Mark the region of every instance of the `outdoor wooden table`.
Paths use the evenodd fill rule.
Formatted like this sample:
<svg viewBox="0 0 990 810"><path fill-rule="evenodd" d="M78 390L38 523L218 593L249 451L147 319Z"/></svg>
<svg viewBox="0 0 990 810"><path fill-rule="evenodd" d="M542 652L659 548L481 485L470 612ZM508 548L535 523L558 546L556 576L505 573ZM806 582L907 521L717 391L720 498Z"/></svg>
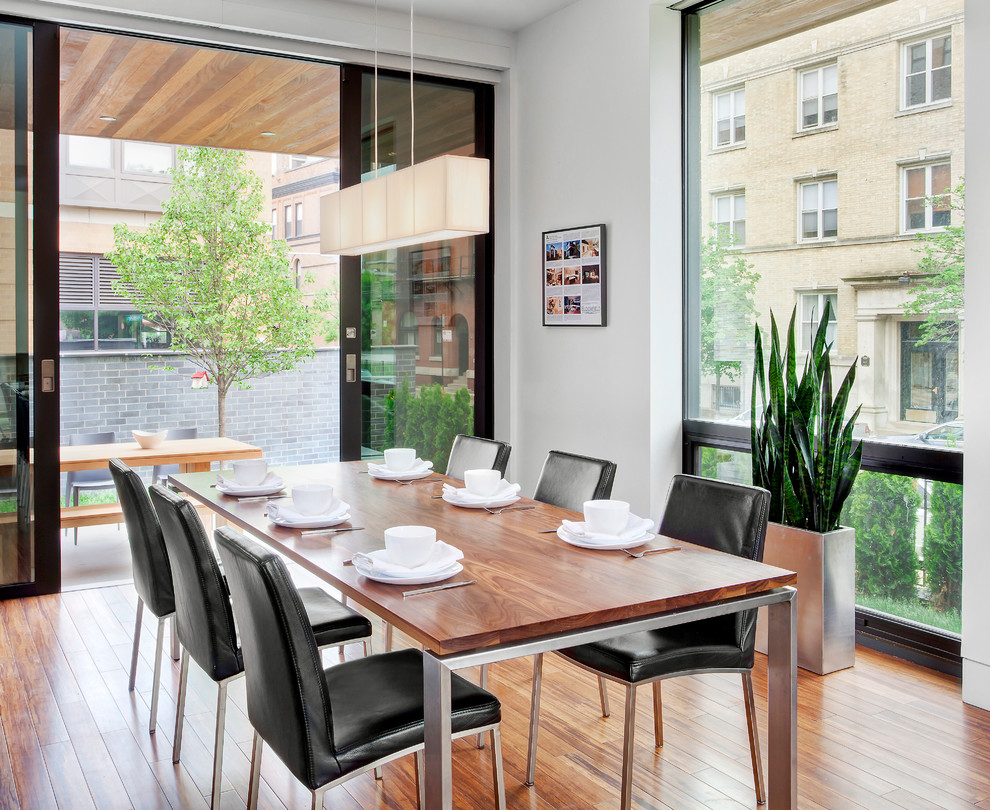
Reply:
<svg viewBox="0 0 990 810"><path fill-rule="evenodd" d="M225 437L208 437L189 439L166 440L157 448L143 449L135 442L70 446L60 446L60 472L94 469L105 469L112 458L119 458L130 467L178 464L182 472L209 471L212 462L262 457L262 448ZM123 519L118 503L62 507L60 516L62 529L119 522Z"/></svg>
<svg viewBox="0 0 990 810"><path fill-rule="evenodd" d="M424 645L424 691L426 711L426 807L451 808L450 671L558 649L630 632L657 628L766 605L769 613L769 806L775 809L796 807L796 700L796 624L791 616L797 576L791 572L678 541L681 552L633 559L622 552L579 549L539 530L557 527L562 519L581 519L574 512L525 499L516 504L536 507L495 515L482 510L455 507L433 496L440 493L440 482L402 484L372 479L361 462L281 469L288 490L294 482L332 483L336 495L350 505L351 525L365 527L362 531L320 534L276 527L265 518L265 501L239 501L212 488L216 476L204 473L170 476L170 482L182 492L208 506L222 518L264 542ZM401 523L435 526L438 537L464 550L464 571L452 579L476 580L476 584L403 599L406 587L372 582L344 563L355 553L384 548L384 529Z"/></svg>

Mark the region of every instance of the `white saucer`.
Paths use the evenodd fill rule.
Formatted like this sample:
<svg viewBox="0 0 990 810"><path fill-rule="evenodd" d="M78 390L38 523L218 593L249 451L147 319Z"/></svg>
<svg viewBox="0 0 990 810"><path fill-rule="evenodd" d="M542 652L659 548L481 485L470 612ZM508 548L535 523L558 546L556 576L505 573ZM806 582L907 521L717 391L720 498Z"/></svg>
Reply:
<svg viewBox="0 0 990 810"><path fill-rule="evenodd" d="M416 480L424 478L434 474L434 470L432 468L420 471L390 472L376 472L369 469L368 473L370 477L380 480L393 481L405 481Z"/></svg>
<svg viewBox="0 0 990 810"><path fill-rule="evenodd" d="M272 495L280 493L285 488L285 482L280 477L277 482L253 487L239 487L235 490L229 490L218 484L216 485L216 489L220 492L231 497L250 497Z"/></svg>
<svg viewBox="0 0 990 810"><path fill-rule="evenodd" d="M441 571L430 574L415 575L408 577L394 577L373 573L355 562L354 567L361 575L371 580L387 584L400 584L404 585L425 584L439 582L450 578L463 570L463 564L455 563L451 566Z"/></svg>
<svg viewBox="0 0 990 810"><path fill-rule="evenodd" d="M273 524L281 527L295 529L326 528L336 526L350 520L350 514L346 512L340 516L330 517L323 515L318 515L307 518L303 520L271 520Z"/></svg>
<svg viewBox="0 0 990 810"><path fill-rule="evenodd" d="M579 538L567 531L563 526L557 529L557 537L572 545L583 548L603 550L612 550L637 547L654 539L657 535L647 532L640 537L630 539L619 539L607 541L595 541Z"/></svg>
<svg viewBox="0 0 990 810"><path fill-rule="evenodd" d="M496 508L507 506L513 504L521 499L519 495L514 493L512 495L485 501L471 501L473 502L462 501L453 497L449 497L447 493L443 493L442 499L446 502L459 507L475 509Z"/></svg>

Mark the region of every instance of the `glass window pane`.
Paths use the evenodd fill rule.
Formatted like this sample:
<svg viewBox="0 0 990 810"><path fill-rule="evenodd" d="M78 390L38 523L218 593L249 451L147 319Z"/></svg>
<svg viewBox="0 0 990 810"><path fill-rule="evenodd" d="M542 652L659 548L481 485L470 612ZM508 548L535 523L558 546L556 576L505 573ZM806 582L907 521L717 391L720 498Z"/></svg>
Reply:
<svg viewBox="0 0 990 810"><path fill-rule="evenodd" d="M112 141L108 139L69 135L68 140L68 162L71 166L91 168L112 169L113 165L112 156Z"/></svg>
<svg viewBox="0 0 990 810"><path fill-rule="evenodd" d="M745 105L745 90L739 90L734 93L733 104L735 116L744 115L746 110Z"/></svg>
<svg viewBox="0 0 990 810"><path fill-rule="evenodd" d="M909 47L909 73L918 73L926 70L926 43L918 43Z"/></svg>
<svg viewBox="0 0 990 810"><path fill-rule="evenodd" d="M837 319L837 309L838 305L837 294L834 293L830 294L823 295L823 315L824 313L824 306L826 303L830 305L830 322L835 322Z"/></svg>
<svg viewBox="0 0 990 810"><path fill-rule="evenodd" d="M951 177L950 164L941 164L932 167L931 195L934 196L950 190L951 184Z"/></svg>
<svg viewBox="0 0 990 810"><path fill-rule="evenodd" d="M822 184L823 196L823 208L829 209L830 208L837 208L837 181L830 181Z"/></svg>
<svg viewBox="0 0 990 810"><path fill-rule="evenodd" d="M92 342L94 335L94 314L92 310L62 310L59 314L59 337L61 348L71 350L77 342L88 342L89 346L81 346L77 348L92 348Z"/></svg>
<svg viewBox="0 0 990 810"><path fill-rule="evenodd" d="M746 206L745 201L745 195L737 195L734 197L735 207L734 215L736 219L744 219L745 217Z"/></svg>
<svg viewBox="0 0 990 810"><path fill-rule="evenodd" d="M731 98L729 94L723 94L716 97L716 118L720 119L731 117Z"/></svg>
<svg viewBox="0 0 990 810"><path fill-rule="evenodd" d="M920 199L906 201L907 224L907 228L913 230L921 229L925 227L925 222L924 201Z"/></svg>
<svg viewBox="0 0 990 810"><path fill-rule="evenodd" d="M933 71L932 77L932 100L935 101L945 99L951 97L951 67L946 67Z"/></svg>
<svg viewBox="0 0 990 810"><path fill-rule="evenodd" d="M802 207L805 211L818 208L818 184L807 184L802 187Z"/></svg>
<svg viewBox="0 0 990 810"><path fill-rule="evenodd" d="M745 131L745 117L737 117L734 122L734 126L735 130L734 135L735 141L740 143L744 141L746 136Z"/></svg>
<svg viewBox="0 0 990 810"><path fill-rule="evenodd" d="M741 245L745 244L746 231L745 220L737 220L734 224L733 228L736 239L736 244Z"/></svg>
<svg viewBox="0 0 990 810"><path fill-rule="evenodd" d="M716 198L716 222L723 223L730 221L731 217L730 207L731 203L731 198L725 196Z"/></svg>
<svg viewBox="0 0 990 810"><path fill-rule="evenodd" d="M124 142L123 147L123 171L166 175L173 166L173 155L171 146L166 145L132 142Z"/></svg>
<svg viewBox="0 0 990 810"><path fill-rule="evenodd" d="M919 198L925 196L925 168L918 168L916 169L911 169L906 172L907 180L907 196L910 198Z"/></svg>
<svg viewBox="0 0 990 810"><path fill-rule="evenodd" d="M951 53L949 43L950 41L948 37L943 37L932 40L932 66L933 70L944 66L950 64L951 60Z"/></svg>
<svg viewBox="0 0 990 810"><path fill-rule="evenodd" d="M818 96L818 71L812 71L802 74L802 98L807 99Z"/></svg>
<svg viewBox="0 0 990 810"><path fill-rule="evenodd" d="M818 302L819 298L817 294L812 295L806 295L802 296L802 321L805 323L811 323L818 317Z"/></svg>
<svg viewBox="0 0 990 810"><path fill-rule="evenodd" d="M823 98L823 123L834 123L837 119L837 109L838 99L837 95L830 95Z"/></svg>
<svg viewBox="0 0 990 810"><path fill-rule="evenodd" d="M828 238L837 236L837 211L834 209L825 209L823 213L822 237Z"/></svg>
<svg viewBox="0 0 990 810"><path fill-rule="evenodd" d="M818 216L816 211L803 214L802 219L803 226L802 229L802 237L806 239L818 238Z"/></svg>
<svg viewBox="0 0 990 810"><path fill-rule="evenodd" d="M837 94L837 66L833 65L823 69L823 94Z"/></svg>
<svg viewBox="0 0 990 810"><path fill-rule="evenodd" d="M803 102L802 109L803 127L809 127L818 125L818 99L813 99Z"/></svg>
<svg viewBox="0 0 990 810"><path fill-rule="evenodd" d="M908 105L924 104L926 100L926 77L924 73L907 76L907 101Z"/></svg>
<svg viewBox="0 0 990 810"><path fill-rule="evenodd" d="M716 145L725 145L729 143L730 136L729 131L729 120L727 119L717 121Z"/></svg>

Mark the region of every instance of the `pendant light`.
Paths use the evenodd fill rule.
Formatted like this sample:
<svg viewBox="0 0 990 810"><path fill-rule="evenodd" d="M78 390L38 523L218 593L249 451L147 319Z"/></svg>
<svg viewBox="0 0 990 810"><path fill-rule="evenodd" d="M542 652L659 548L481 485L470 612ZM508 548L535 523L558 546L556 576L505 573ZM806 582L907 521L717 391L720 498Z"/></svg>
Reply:
<svg viewBox="0 0 990 810"><path fill-rule="evenodd" d="M445 154L417 164L415 160L415 117L413 57L413 4L410 0L410 60L411 166L379 176L378 144L378 25L376 0L375 7L374 152L374 178L321 197L321 254L356 255L436 241L489 233L489 159Z"/></svg>

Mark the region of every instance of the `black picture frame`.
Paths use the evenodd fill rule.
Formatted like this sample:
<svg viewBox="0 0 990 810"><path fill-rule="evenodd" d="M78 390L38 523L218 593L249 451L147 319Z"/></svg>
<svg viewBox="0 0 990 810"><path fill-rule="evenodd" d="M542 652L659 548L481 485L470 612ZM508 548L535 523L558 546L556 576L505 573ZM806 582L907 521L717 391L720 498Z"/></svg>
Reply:
<svg viewBox="0 0 990 810"><path fill-rule="evenodd" d="M548 327L566 326L607 327L606 224L596 224L587 226L544 231L542 235L542 325Z"/></svg>

